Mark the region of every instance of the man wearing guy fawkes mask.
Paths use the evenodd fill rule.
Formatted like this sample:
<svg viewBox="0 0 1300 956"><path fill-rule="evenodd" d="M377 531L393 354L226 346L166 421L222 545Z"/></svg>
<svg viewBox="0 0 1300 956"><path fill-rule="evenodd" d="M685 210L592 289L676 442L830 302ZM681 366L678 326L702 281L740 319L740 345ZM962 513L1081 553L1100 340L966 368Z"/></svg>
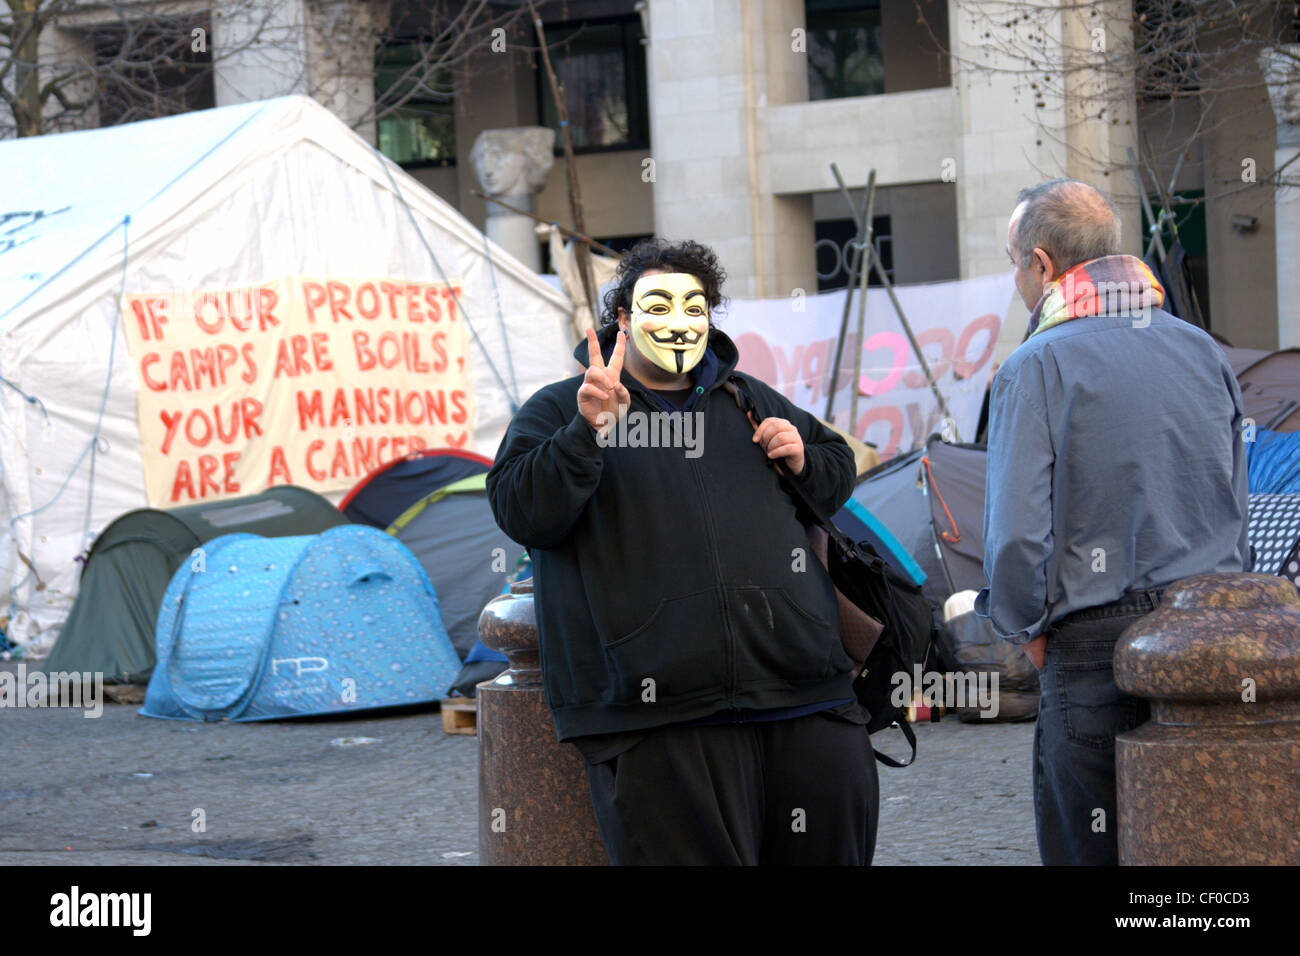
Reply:
<svg viewBox="0 0 1300 956"><path fill-rule="evenodd" d="M701 245L647 240L626 253L605 302L604 325L573 352L588 371L537 391L514 417L486 480L497 524L532 554L543 683L561 740L575 743L585 758L597 822L613 864L868 864L874 849L879 794L866 716L852 692L853 666L839 639L836 596L829 575L809 552L805 529L773 462L830 514L849 497L855 475L853 454L841 438L757 378L736 371L736 345L711 323L725 277L712 251ZM612 439L617 418L656 413L694 414L699 452ZM758 405L756 431L722 385L736 377Z"/></svg>

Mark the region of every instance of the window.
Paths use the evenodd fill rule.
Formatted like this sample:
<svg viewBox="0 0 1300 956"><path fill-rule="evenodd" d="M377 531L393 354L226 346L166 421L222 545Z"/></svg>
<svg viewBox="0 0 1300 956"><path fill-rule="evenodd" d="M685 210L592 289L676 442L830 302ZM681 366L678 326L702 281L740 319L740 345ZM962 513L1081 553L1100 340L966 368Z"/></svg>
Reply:
<svg viewBox="0 0 1300 956"><path fill-rule="evenodd" d="M549 54L558 81L564 90L573 147L576 152L649 147L646 68L640 17L566 23L544 28ZM536 55L540 123L557 131L556 153L563 151L563 139L547 73L540 53Z"/></svg>
<svg viewBox="0 0 1300 956"><path fill-rule="evenodd" d="M456 155L455 118L450 76L442 71L431 72L429 63L437 57L430 53L427 44L412 40L404 40L380 47L375 54L375 91L377 108L380 115L377 123L380 152L402 166L419 167L454 164Z"/></svg>
<svg viewBox="0 0 1300 956"><path fill-rule="evenodd" d="M210 32L207 19L176 19L140 26L97 28L90 35L95 57L95 81L100 126L108 126L215 107L211 54L208 50L194 51L191 33L195 28Z"/></svg>
<svg viewBox="0 0 1300 956"><path fill-rule="evenodd" d="M852 242L857 228L854 219L835 219L815 222L815 244L818 293L844 288L848 282L848 272L853 256ZM874 247L886 274L893 283L894 273L890 216L872 216ZM867 281L869 286L882 285L873 265Z"/></svg>
<svg viewBox="0 0 1300 956"><path fill-rule="evenodd" d="M1166 100L1183 93L1196 92L1199 88L1198 68L1202 61L1202 52L1199 47L1196 12L1190 3L1177 0L1138 0L1133 7L1138 26L1135 35L1137 60L1136 89L1138 102Z"/></svg>
<svg viewBox="0 0 1300 956"><path fill-rule="evenodd" d="M885 74L882 47L882 22L880 2L854 2L850 0L807 0L805 6L810 100L818 100L879 94L885 92Z"/></svg>

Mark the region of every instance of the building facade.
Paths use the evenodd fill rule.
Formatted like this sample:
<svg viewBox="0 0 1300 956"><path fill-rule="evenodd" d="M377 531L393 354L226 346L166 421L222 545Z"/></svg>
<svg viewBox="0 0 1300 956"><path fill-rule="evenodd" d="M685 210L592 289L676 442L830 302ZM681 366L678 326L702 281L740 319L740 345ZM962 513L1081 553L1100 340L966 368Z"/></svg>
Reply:
<svg viewBox="0 0 1300 956"><path fill-rule="evenodd" d="M854 223L830 168L834 162L859 203L870 171L876 176L873 225L880 257L894 282L908 284L1007 271L1006 224L1018 189L1064 174L1092 182L1113 197L1123 218L1126 251L1141 254L1150 241L1142 196L1159 216L1162 180L1208 324L1234 345L1261 348L1300 346L1300 321L1286 257L1300 245L1296 188L1275 188L1271 173L1295 152L1295 121L1287 122L1280 88L1297 81L1285 68L1269 87L1266 65L1246 61L1221 94L1141 100L1134 79L1107 66L1132 57L1134 0L981 2L962 0L554 0L538 4L557 77L563 83L587 233L619 249L646 235L696 239L714 246L727 267L731 296L782 297L843 286ZM192 97L194 106L220 105L294 92L313 95L481 227L487 213L468 159L477 135L488 128L560 125L531 24L524 15L423 83L411 76L434 38L422 3L354 0L247 0L236 4L175 3L210 27L211 88ZM62 17L40 40L48 51L93 51L93 31L110 15L90 7ZM533 208L545 220L571 224L566 171L557 141L557 159ZM1278 42L1298 50L1300 24L1279 18ZM1130 157L1141 157L1147 175L1140 186ZM1023 328L1018 305L1007 329ZM518 2L494 5L504 18Z"/></svg>

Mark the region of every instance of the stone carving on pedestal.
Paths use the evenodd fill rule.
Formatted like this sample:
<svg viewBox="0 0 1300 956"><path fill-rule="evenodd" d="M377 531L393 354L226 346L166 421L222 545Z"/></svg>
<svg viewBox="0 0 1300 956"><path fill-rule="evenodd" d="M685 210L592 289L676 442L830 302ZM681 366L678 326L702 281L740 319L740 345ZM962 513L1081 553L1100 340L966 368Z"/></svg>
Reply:
<svg viewBox="0 0 1300 956"><path fill-rule="evenodd" d="M488 195L486 232L488 236L535 271L541 270L540 253L533 220L492 202L491 198L497 198L527 212L532 212L532 196L543 188L554 161L555 131L544 127L519 127L515 128L485 130L479 134L471 150L470 161L482 192Z"/></svg>

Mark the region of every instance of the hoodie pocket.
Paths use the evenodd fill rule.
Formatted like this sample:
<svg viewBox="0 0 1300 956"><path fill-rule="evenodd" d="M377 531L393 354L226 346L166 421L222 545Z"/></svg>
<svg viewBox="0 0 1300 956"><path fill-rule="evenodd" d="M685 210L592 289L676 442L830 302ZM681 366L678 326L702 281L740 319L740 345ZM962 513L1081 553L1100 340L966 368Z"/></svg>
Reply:
<svg viewBox="0 0 1300 956"><path fill-rule="evenodd" d="M632 631L605 645L612 681L607 700L613 703L643 702L648 706L660 700L692 695L713 688L725 695L728 683L727 672L726 639L716 589L709 589L661 600L647 620Z"/></svg>
<svg viewBox="0 0 1300 956"><path fill-rule="evenodd" d="M831 677L839 670L849 670L852 666L840 643L837 621L833 623L798 605L783 588L744 587L728 589L728 610L737 631L737 677L739 682L782 683L797 684Z"/></svg>

